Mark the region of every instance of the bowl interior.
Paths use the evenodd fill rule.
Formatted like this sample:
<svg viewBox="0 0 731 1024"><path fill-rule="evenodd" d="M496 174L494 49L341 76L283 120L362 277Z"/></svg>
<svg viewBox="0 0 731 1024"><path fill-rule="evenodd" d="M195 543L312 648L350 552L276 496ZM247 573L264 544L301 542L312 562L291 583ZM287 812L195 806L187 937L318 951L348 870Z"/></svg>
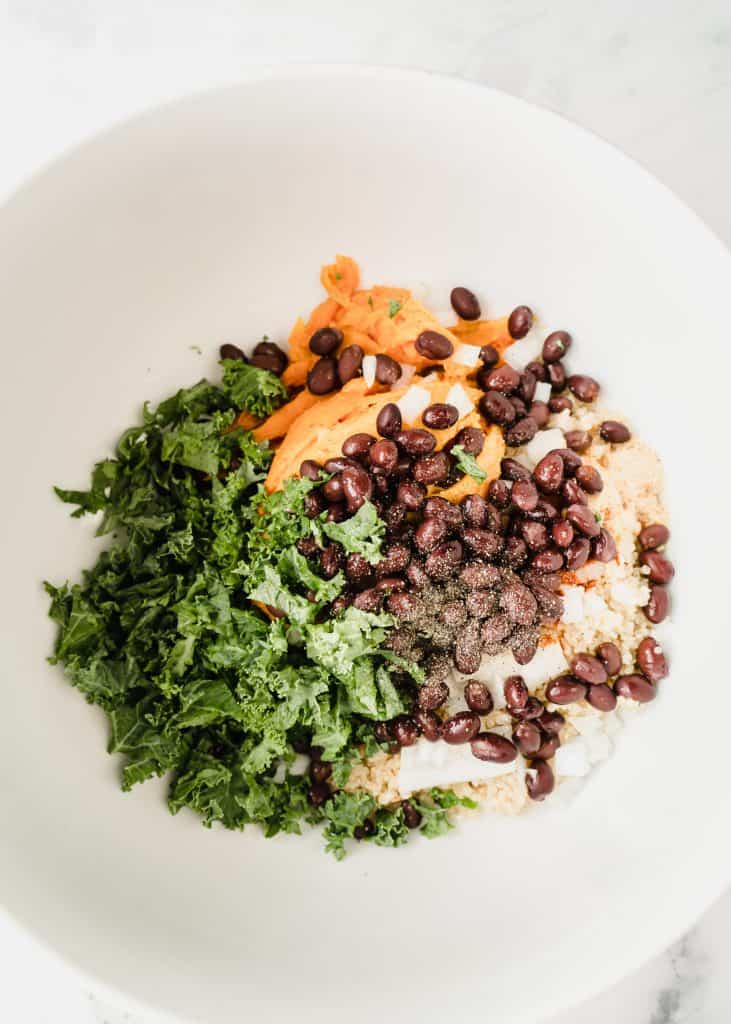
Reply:
<svg viewBox="0 0 731 1024"><path fill-rule="evenodd" d="M0 210L0 326L8 383L0 416L4 441L2 640L5 696L0 724L0 774L5 825L0 844L0 900L26 925L75 964L135 998L206 1022L239 1020L243 1007L279 1019L367 1021L384 1006L403 1019L436 1019L447 1006L462 1021L487 1008L502 1022L532 1021L612 980L671 939L716 894L728 876L728 795L724 716L713 714L727 683L716 662L729 624L729 553L711 526L724 507L726 453L720 402L709 407L707 377L729 378L729 350L717 298L727 290L731 262L725 250L666 190L610 147L554 116L483 88L440 78L389 70L299 68L261 74L233 89L180 102L122 126L56 163ZM673 669L659 699L621 739L618 752L568 806L545 807L517 821L481 817L438 843L419 842L402 851L359 849L340 866L320 852L320 836L263 838L202 829L192 815L167 816L162 781L121 795L101 718L44 661L53 637L40 580L73 577L96 557L92 523L73 522L49 491L52 483L83 487L90 467L147 400L215 371L217 344L283 337L296 316L319 300L318 267L337 251L357 257L367 280L426 287L433 308L445 309L452 284L471 285L496 316L525 301L538 311L547 330L567 327L576 338L570 365L601 377L608 397L665 458L677 576L670 650Z"/></svg>

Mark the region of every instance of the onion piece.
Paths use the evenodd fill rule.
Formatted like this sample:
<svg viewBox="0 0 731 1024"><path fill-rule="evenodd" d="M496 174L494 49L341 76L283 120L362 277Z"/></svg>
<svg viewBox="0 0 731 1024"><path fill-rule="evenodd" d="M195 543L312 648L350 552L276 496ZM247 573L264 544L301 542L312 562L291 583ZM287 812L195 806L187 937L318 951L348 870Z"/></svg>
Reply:
<svg viewBox="0 0 731 1024"><path fill-rule="evenodd" d="M452 358L455 363L469 367L474 367L478 365L480 361L480 355L481 347L467 344L461 344L456 350Z"/></svg>
<svg viewBox="0 0 731 1024"><path fill-rule="evenodd" d="M363 377L369 390L373 385L375 381L377 361L376 356L370 355L364 355L362 362Z"/></svg>
<svg viewBox="0 0 731 1024"><path fill-rule="evenodd" d="M551 394L551 384L548 382L538 381L536 385L534 397L533 401L538 401L546 403L550 400Z"/></svg>
<svg viewBox="0 0 731 1024"><path fill-rule="evenodd" d="M407 424L416 421L422 412L431 402L431 394L427 389L413 384L407 391L396 403L401 413L403 421Z"/></svg>
<svg viewBox="0 0 731 1024"><path fill-rule="evenodd" d="M456 382L450 389L446 397L446 403L454 406L458 411L460 419L467 415L474 410L474 406L462 385Z"/></svg>

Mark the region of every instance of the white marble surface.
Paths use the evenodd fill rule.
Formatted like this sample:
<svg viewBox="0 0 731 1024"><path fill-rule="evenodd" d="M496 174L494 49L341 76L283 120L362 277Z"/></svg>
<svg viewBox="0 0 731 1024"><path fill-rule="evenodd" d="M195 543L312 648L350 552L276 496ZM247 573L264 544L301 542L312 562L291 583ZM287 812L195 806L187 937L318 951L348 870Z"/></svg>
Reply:
<svg viewBox="0 0 731 1024"><path fill-rule="evenodd" d="M731 172L731 6L728 0L480 0L373 0L367 5L315 0L156 0L0 0L0 198L63 149L118 119L165 99L235 80L246 64L282 61L372 62L421 67L477 79L554 109L607 138L641 162L694 208L726 243L731 243L731 203L727 200ZM612 989L550 1021L557 1024L727 1024L731 1019L731 979L726 968L726 951L731 945L731 896L723 897L688 935ZM0 917L0 1019L19 1024L152 1024L102 1001Z"/></svg>

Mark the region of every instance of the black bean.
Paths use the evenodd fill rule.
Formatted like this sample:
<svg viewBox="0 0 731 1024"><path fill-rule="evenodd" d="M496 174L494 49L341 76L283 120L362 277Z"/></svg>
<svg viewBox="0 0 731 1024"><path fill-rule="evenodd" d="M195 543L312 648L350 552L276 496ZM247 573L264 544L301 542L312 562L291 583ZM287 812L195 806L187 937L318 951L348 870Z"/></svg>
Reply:
<svg viewBox="0 0 731 1024"><path fill-rule="evenodd" d="M485 558L492 558L498 555L504 549L504 540L501 535L485 530L473 527L467 527L463 533L463 538L466 545L474 552L478 555Z"/></svg>
<svg viewBox="0 0 731 1024"><path fill-rule="evenodd" d="M593 402L598 396L600 389L599 383L592 377L585 375L572 375L567 378L567 384L572 393L581 401L587 403Z"/></svg>
<svg viewBox="0 0 731 1024"><path fill-rule="evenodd" d="M643 550L654 550L664 545L668 542L670 534L667 526L660 524L647 525L639 534L638 539L640 546Z"/></svg>
<svg viewBox="0 0 731 1024"><path fill-rule="evenodd" d="M416 460L413 467L413 475L415 480L428 485L446 483L453 465L449 455L443 451L438 451L421 457Z"/></svg>
<svg viewBox="0 0 731 1024"><path fill-rule="evenodd" d="M557 394L565 389L566 383L566 374L564 366L560 361L548 364L547 369L548 379L551 385L552 393ZM554 412L563 410L555 409L551 403L548 404ZM569 402L569 408L571 407Z"/></svg>
<svg viewBox="0 0 731 1024"><path fill-rule="evenodd" d="M413 619L417 613L418 605L417 599L413 594L405 592L401 590L396 590L387 597L387 607L389 612L402 620L409 621ZM402 585L404 581L399 581Z"/></svg>
<svg viewBox="0 0 731 1024"><path fill-rule="evenodd" d="M513 406L517 418L520 419L527 417L528 411L528 407L525 401L519 395L515 394L509 396L509 400Z"/></svg>
<svg viewBox="0 0 731 1024"><path fill-rule="evenodd" d="M389 438L394 438L401 432L402 426L402 414L397 404L391 402L383 406L378 414L376 423L377 431L381 436Z"/></svg>
<svg viewBox="0 0 731 1024"><path fill-rule="evenodd" d="M411 746L417 742L419 735L419 727L415 720L409 716L405 715L400 715L390 721L390 730L396 743L403 747Z"/></svg>
<svg viewBox="0 0 731 1024"><path fill-rule="evenodd" d="M401 577L395 576L388 576L380 579L374 588L379 592L382 592L388 595L398 592L405 591L406 583Z"/></svg>
<svg viewBox="0 0 731 1024"><path fill-rule="evenodd" d="M520 373L508 364L503 364L492 369L486 378L487 388L488 391L496 391L504 395L508 395L515 391L520 383Z"/></svg>
<svg viewBox="0 0 731 1024"><path fill-rule="evenodd" d="M534 696L530 696L522 708L511 708L509 709L512 716L521 720L534 720L539 718L542 714L544 710L544 706L540 700Z"/></svg>
<svg viewBox="0 0 731 1024"><path fill-rule="evenodd" d="M456 435L454 439L455 444L459 445L464 448L465 452L477 456L483 451L485 436L483 431L476 427L467 426L461 429Z"/></svg>
<svg viewBox="0 0 731 1024"><path fill-rule="evenodd" d="M549 536L547 528L543 523L524 520L520 525L520 531L523 539L531 551L539 551L545 549L549 543Z"/></svg>
<svg viewBox="0 0 731 1024"><path fill-rule="evenodd" d="M506 431L505 436L506 443L512 447L518 447L523 445L532 440L538 430L538 425L534 419L529 416L525 416L517 421Z"/></svg>
<svg viewBox="0 0 731 1024"><path fill-rule="evenodd" d="M371 435L367 433L356 433L348 437L343 443L341 449L343 455L349 458L361 458L367 456L370 447L374 444L376 439Z"/></svg>
<svg viewBox="0 0 731 1024"><path fill-rule="evenodd" d="M512 734L513 742L519 751L525 756L530 756L535 754L541 747L543 740L539 727L532 721L519 721L515 727Z"/></svg>
<svg viewBox="0 0 731 1024"><path fill-rule="evenodd" d="M416 338L415 347L419 354L429 359L435 360L439 360L447 358L453 354L453 343L445 336L436 331L430 330L425 330Z"/></svg>
<svg viewBox="0 0 731 1024"><path fill-rule="evenodd" d="M471 740L471 750L473 755L480 760L501 764L513 761L517 755L516 747L510 740L494 732L483 732L478 734Z"/></svg>
<svg viewBox="0 0 731 1024"><path fill-rule="evenodd" d="M512 632L513 625L507 615L503 614L497 614L485 621L482 627L481 634L483 640L486 645L493 645L502 641Z"/></svg>
<svg viewBox="0 0 731 1024"><path fill-rule="evenodd" d="M483 683L477 680L469 680L464 687L464 694L465 700L469 709L482 715L489 714L493 708L493 700L489 688Z"/></svg>
<svg viewBox="0 0 731 1024"><path fill-rule="evenodd" d="M220 346L219 354L221 359L227 359L248 362L244 352L237 346L229 343L225 343Z"/></svg>
<svg viewBox="0 0 731 1024"><path fill-rule="evenodd" d="M321 552L320 559L320 564L322 575L327 579L332 579L337 573L343 565L343 555L340 545L330 544Z"/></svg>
<svg viewBox="0 0 731 1024"><path fill-rule="evenodd" d="M574 530L570 522L566 520L560 520L552 526L551 535L554 542L558 547L565 548L569 547L574 538Z"/></svg>
<svg viewBox="0 0 731 1024"><path fill-rule="evenodd" d="M325 782L332 774L332 763L320 761L319 759L312 759L309 766L309 776L313 782Z"/></svg>
<svg viewBox="0 0 731 1024"><path fill-rule="evenodd" d="M469 494L462 501L460 507L463 520L466 525L478 528L485 528L491 518L490 511L490 507L485 499L478 494Z"/></svg>
<svg viewBox="0 0 731 1024"><path fill-rule="evenodd" d="M462 524L462 515L459 507L454 505L446 499L440 496L432 496L426 501L423 512L424 518L436 518L444 521L449 528L453 530L459 529Z"/></svg>
<svg viewBox="0 0 731 1024"><path fill-rule="evenodd" d="M481 312L479 301L472 291L464 287L455 287L451 292L450 299L452 307L458 316L463 320L472 321L480 318Z"/></svg>
<svg viewBox="0 0 731 1024"><path fill-rule="evenodd" d="M501 460L501 476L505 479L514 482L520 480L531 480L531 474L529 470L515 459L511 458L505 458Z"/></svg>
<svg viewBox="0 0 731 1024"><path fill-rule="evenodd" d="M511 337L517 340L526 336L530 329L533 323L533 313L529 306L522 305L513 309L508 318L508 330Z"/></svg>
<svg viewBox="0 0 731 1024"><path fill-rule="evenodd" d="M404 480L399 483L397 493L397 502L412 511L419 509L424 503L426 496L426 489L424 485L412 480Z"/></svg>
<svg viewBox="0 0 731 1024"><path fill-rule="evenodd" d="M531 565L534 570L541 573L554 573L559 571L563 568L564 562L564 556L560 551L554 548L541 551L534 556L531 561Z"/></svg>
<svg viewBox="0 0 731 1024"><path fill-rule="evenodd" d="M560 739L558 735L551 735L542 737L542 742L539 748L533 756L538 761L551 759L555 754L560 745Z"/></svg>
<svg viewBox="0 0 731 1024"><path fill-rule="evenodd" d="M601 476L597 470L592 466L586 464L582 464L575 470L575 478L584 490L590 494L598 493L603 490L603 481Z"/></svg>
<svg viewBox="0 0 731 1024"><path fill-rule="evenodd" d="M522 676L518 675L513 675L506 678L503 684L503 692L509 710L524 708L529 698L529 691Z"/></svg>
<svg viewBox="0 0 731 1024"><path fill-rule="evenodd" d="M440 738L441 732L441 722L435 713L430 710L423 710L420 708L415 710L413 716L419 727L422 735L425 739L431 742L435 742Z"/></svg>
<svg viewBox="0 0 731 1024"><path fill-rule="evenodd" d="M657 640L650 636L643 639L640 643L637 650L637 663L644 676L652 683L656 683L667 676L668 672L667 660Z"/></svg>
<svg viewBox="0 0 731 1024"><path fill-rule="evenodd" d="M525 512L533 511L536 507L538 503L539 497L537 489L531 480L521 480L515 482L512 489L512 500L514 504L520 511Z"/></svg>
<svg viewBox="0 0 731 1024"><path fill-rule="evenodd" d="M418 705L422 710L429 711L433 711L442 706L446 701L449 695L449 688L445 682L437 680L427 680L419 689L417 695L417 701Z"/></svg>
<svg viewBox="0 0 731 1024"><path fill-rule="evenodd" d="M460 574L460 582L470 589L477 589L496 586L501 582L502 575L499 569L495 566L486 564L479 562L476 562L465 565Z"/></svg>
<svg viewBox="0 0 731 1024"><path fill-rule="evenodd" d="M562 728L565 723L564 716L556 711L552 711L544 710L540 716L536 720L540 728L548 735L559 735Z"/></svg>
<svg viewBox="0 0 731 1024"><path fill-rule="evenodd" d="M362 363L364 356L364 350L358 344L352 344L343 349L340 355L337 366L337 374L341 384L345 384L350 380L356 377L361 371Z"/></svg>
<svg viewBox="0 0 731 1024"><path fill-rule="evenodd" d="M467 604L470 600L471 595L468 596L465 602L458 600L450 601L443 605L439 614L439 618L446 626L455 631L467 621L468 613ZM475 593L484 593L479 591Z"/></svg>
<svg viewBox="0 0 731 1024"><path fill-rule="evenodd" d="M533 400L535 393L537 379L533 373L526 368L521 375L518 391L519 396L529 405Z"/></svg>
<svg viewBox="0 0 731 1024"><path fill-rule="evenodd" d="M372 494L372 482L366 470L360 466L355 465L346 467L342 472L342 484L346 505L349 511L354 512L362 506L365 501L370 499Z"/></svg>
<svg viewBox="0 0 731 1024"><path fill-rule="evenodd" d="M506 542L505 551L505 560L510 567L515 569L521 567L527 559L528 553L527 546L522 538L516 537L509 537Z"/></svg>
<svg viewBox="0 0 731 1024"><path fill-rule="evenodd" d="M522 666L528 664L536 654L537 646L532 637L520 634L511 641L511 653L516 662Z"/></svg>
<svg viewBox="0 0 731 1024"><path fill-rule="evenodd" d="M383 556L374 567L377 576L388 576L404 572L410 562L411 553L408 544L396 542L390 544L384 549Z"/></svg>
<svg viewBox="0 0 731 1024"><path fill-rule="evenodd" d="M639 558L640 565L649 569L649 580L653 583L662 585L666 585L673 579L675 572L674 567L670 561L663 555L656 551L643 551Z"/></svg>
<svg viewBox="0 0 731 1024"><path fill-rule="evenodd" d="M656 695L656 689L653 683L649 682L644 676L637 674L628 674L620 676L616 681L614 688L616 693L620 696L634 700L640 703L646 703L655 699Z"/></svg>
<svg viewBox="0 0 731 1024"><path fill-rule="evenodd" d="M580 653L572 658L570 665L573 675L583 682L594 685L606 683L608 678L608 672L603 662L598 658L587 653Z"/></svg>
<svg viewBox="0 0 731 1024"><path fill-rule="evenodd" d="M649 621L655 624L662 622L667 617L669 610L669 598L668 591L662 586L655 585L650 587L650 595L648 603L643 610Z"/></svg>
<svg viewBox="0 0 731 1024"><path fill-rule="evenodd" d="M461 542L454 540L442 542L428 555L425 564L426 574L434 579L445 580L454 575L462 559L463 550Z"/></svg>
<svg viewBox="0 0 731 1024"><path fill-rule="evenodd" d="M586 699L588 703L598 710L606 712L612 711L616 707L617 699L615 694L611 687L606 684L599 684L588 686Z"/></svg>
<svg viewBox="0 0 731 1024"><path fill-rule="evenodd" d="M500 509L504 509L509 506L511 499L511 489L504 480L492 480L488 488L488 497L491 503Z"/></svg>
<svg viewBox="0 0 731 1024"><path fill-rule="evenodd" d="M402 800L401 805L404 822L409 829L418 829L422 821L422 815L409 800Z"/></svg>
<svg viewBox="0 0 731 1024"><path fill-rule="evenodd" d="M345 502L334 502L329 505L327 513L326 520L329 522L341 522L346 516L347 512Z"/></svg>
<svg viewBox="0 0 731 1024"><path fill-rule="evenodd" d="M288 365L288 357L280 347L274 343L264 341L257 344L250 359L250 363L258 368L267 370L280 377Z"/></svg>
<svg viewBox="0 0 731 1024"><path fill-rule="evenodd" d="M493 591L489 590L473 589L468 594L465 601L466 611L475 618L480 619L486 618L497 611L498 599L497 594Z"/></svg>
<svg viewBox="0 0 731 1024"><path fill-rule="evenodd" d="M546 699L555 704L564 705L579 701L585 698L587 689L586 684L568 675L563 675L552 681L546 686Z"/></svg>
<svg viewBox="0 0 731 1024"><path fill-rule="evenodd" d="M428 377L434 374L443 374L445 371L445 367L441 364L433 364L426 365L416 370L416 376L423 377Z"/></svg>
<svg viewBox="0 0 731 1024"><path fill-rule="evenodd" d="M395 475L400 478L410 477L413 463L409 456L403 452L399 457L395 471Z"/></svg>
<svg viewBox="0 0 731 1024"><path fill-rule="evenodd" d="M324 327L314 332L309 341L309 347L312 352L317 355L329 355L335 351L343 341L343 334L339 329L332 327Z"/></svg>
<svg viewBox="0 0 731 1024"><path fill-rule="evenodd" d="M551 451L539 461L533 472L533 477L540 488L544 491L554 493L560 489L564 475L564 463L560 454L556 451Z"/></svg>
<svg viewBox="0 0 731 1024"><path fill-rule="evenodd" d="M545 760L536 760L530 765L530 769L526 774L526 788L530 799L537 801L541 801L553 791L555 782L552 768Z"/></svg>
<svg viewBox="0 0 731 1024"><path fill-rule="evenodd" d="M556 363L564 357L571 345L571 335L565 331L559 330L548 335L543 344L542 352L542 356L545 363Z"/></svg>
<svg viewBox="0 0 731 1024"><path fill-rule="evenodd" d="M505 586L500 596L500 607L507 615L511 621L521 625L531 625L537 613L538 607L536 599L530 589L517 580Z"/></svg>
<svg viewBox="0 0 731 1024"><path fill-rule="evenodd" d="M323 805L331 796L331 791L327 783L323 782L312 783L307 795L309 803L313 806L318 807Z"/></svg>
<svg viewBox="0 0 731 1024"><path fill-rule="evenodd" d="M428 581L428 576L422 564L417 561L412 561L406 569L406 578L414 589L419 589L425 585Z"/></svg>
<svg viewBox="0 0 731 1024"><path fill-rule="evenodd" d="M585 537L578 537L569 546L566 552L566 568L570 571L575 571L582 567L588 560L591 550L590 542Z"/></svg>
<svg viewBox="0 0 731 1024"><path fill-rule="evenodd" d="M444 721L441 728L441 738L450 745L456 745L470 742L479 732L481 724L479 715L472 711L466 711L457 713Z"/></svg>
<svg viewBox="0 0 731 1024"><path fill-rule="evenodd" d="M548 405L551 413L558 414L564 411L572 411L573 407L573 403L569 397L564 395L557 395L554 397L550 398ZM557 374L559 369L563 372L563 367L559 364L550 364L554 367Z"/></svg>
<svg viewBox="0 0 731 1024"><path fill-rule="evenodd" d="M342 473L337 473L324 483L321 489L324 496L330 502L340 502L344 500L344 493L342 477Z"/></svg>
<svg viewBox="0 0 731 1024"><path fill-rule="evenodd" d="M566 510L565 516L579 532L589 538L593 538L598 536L601 528L595 517L594 513L586 505L580 504L572 504Z"/></svg>
<svg viewBox="0 0 731 1024"><path fill-rule="evenodd" d="M508 426L513 423L517 415L514 407L506 396L495 390L490 390L480 399L479 406L480 410L486 419L501 426Z"/></svg>
<svg viewBox="0 0 731 1024"><path fill-rule="evenodd" d="M601 661L610 677L617 675L621 671L622 659L619 648L613 642L606 642L599 645L596 652L597 656Z"/></svg>
<svg viewBox="0 0 731 1024"><path fill-rule="evenodd" d="M538 428L542 429L547 426L550 416L550 409L547 403L540 401L533 401L530 406L529 411L529 415L535 422Z"/></svg>
<svg viewBox="0 0 731 1024"><path fill-rule="evenodd" d="M575 504L588 505L588 496L576 479L566 479L561 487L561 495L567 504Z"/></svg>
<svg viewBox="0 0 731 1024"><path fill-rule="evenodd" d="M361 825L354 827L353 834L354 838L359 841L363 840L375 834L376 832L376 825L371 819L366 818Z"/></svg>
<svg viewBox="0 0 731 1024"><path fill-rule="evenodd" d="M315 539L311 537L304 538L300 538L296 544L297 550L303 555L309 559L319 555L320 550Z"/></svg>
<svg viewBox="0 0 731 1024"><path fill-rule="evenodd" d="M345 574L348 580L358 583L361 583L371 577L373 570L371 564L360 554L356 553L348 554L345 564Z"/></svg>
<svg viewBox="0 0 731 1024"><path fill-rule="evenodd" d="M426 430L416 428L401 431L396 435L395 440L409 455L414 456L424 455L433 452L436 446L436 439L433 434Z"/></svg>
<svg viewBox="0 0 731 1024"><path fill-rule="evenodd" d="M313 481L317 481L319 478L323 470L319 463L310 459L306 459L301 463L299 471L301 477L304 477Z"/></svg>
<svg viewBox="0 0 731 1024"><path fill-rule="evenodd" d="M525 369L531 372L535 376L537 381L547 382L548 378L547 368L540 360L533 360L526 364Z"/></svg>
<svg viewBox="0 0 731 1024"><path fill-rule="evenodd" d="M488 344L481 347L479 355L480 359L483 364L483 369L488 371L498 363L500 358L499 351L493 346Z"/></svg>
<svg viewBox="0 0 731 1024"><path fill-rule="evenodd" d="M414 536L414 544L421 551L426 553L430 551L446 537L448 530L446 523L439 519L435 518L425 518L416 529Z"/></svg>
<svg viewBox="0 0 731 1024"><path fill-rule="evenodd" d="M606 528L601 527L598 537L593 541L593 552L595 559L604 563L612 561L616 558L617 552L616 542L610 532Z"/></svg>
<svg viewBox="0 0 731 1024"><path fill-rule="evenodd" d="M436 430L444 430L455 424L459 418L459 412L455 406L443 403L435 403L428 406L424 411L422 415L422 421L426 427Z"/></svg>
<svg viewBox="0 0 731 1024"><path fill-rule="evenodd" d="M628 428L620 422L611 420L605 420L600 425L600 436L606 442L614 444L618 444L625 443L630 440L631 434Z"/></svg>
<svg viewBox="0 0 731 1024"><path fill-rule="evenodd" d="M396 443L387 439L383 439L373 444L369 451L369 461L374 468L386 474L392 473L396 469L399 459L399 453Z"/></svg>
<svg viewBox="0 0 731 1024"><path fill-rule="evenodd" d="M564 473L567 478L574 477L578 470L582 465L582 461L579 455L569 448L556 449L562 458L564 463Z"/></svg>
<svg viewBox="0 0 731 1024"><path fill-rule="evenodd" d="M530 589L536 598L541 614L541 622L551 623L556 622L561 618L564 610L564 605L561 597L548 588L532 584Z"/></svg>
<svg viewBox="0 0 731 1024"><path fill-rule="evenodd" d="M587 431L581 430L571 430L564 433L566 444L568 448L579 453L587 451L591 444L591 436Z"/></svg>
<svg viewBox="0 0 731 1024"><path fill-rule="evenodd" d="M330 356L324 356L317 361L307 374L307 386L313 394L321 395L330 393L338 389L340 385L336 360Z"/></svg>
<svg viewBox="0 0 731 1024"><path fill-rule="evenodd" d="M391 385L397 382L402 375L402 369L399 363L390 356L383 354L376 355L376 363L375 378L380 384L387 385Z"/></svg>

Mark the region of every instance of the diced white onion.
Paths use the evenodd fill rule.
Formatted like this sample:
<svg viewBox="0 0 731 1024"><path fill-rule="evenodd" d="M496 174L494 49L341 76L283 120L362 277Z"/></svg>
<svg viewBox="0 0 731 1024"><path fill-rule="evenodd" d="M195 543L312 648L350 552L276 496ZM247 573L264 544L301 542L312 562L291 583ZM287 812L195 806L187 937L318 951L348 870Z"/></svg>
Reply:
<svg viewBox="0 0 731 1024"><path fill-rule="evenodd" d="M523 338L516 341L502 352L506 362L514 368L522 371L528 363L536 359L541 355L543 342L541 332L534 328Z"/></svg>
<svg viewBox="0 0 731 1024"><path fill-rule="evenodd" d="M548 382L538 381L535 388L534 401L548 403L551 396L551 384Z"/></svg>
<svg viewBox="0 0 731 1024"><path fill-rule="evenodd" d="M364 355L362 362L363 377L369 390L373 385L375 380L377 361L376 357L372 355Z"/></svg>
<svg viewBox="0 0 731 1024"><path fill-rule="evenodd" d="M310 759L306 754L297 754L289 768L290 774L300 776L305 774L308 770Z"/></svg>
<svg viewBox="0 0 731 1024"><path fill-rule="evenodd" d="M408 390L396 403L400 410L402 417L404 423L409 424L415 422L418 418L423 410L431 403L431 393L425 388L413 384Z"/></svg>
<svg viewBox="0 0 731 1024"><path fill-rule="evenodd" d="M460 419L474 410L474 406L462 385L458 383L452 386L446 396L446 403L454 406L458 411Z"/></svg>
<svg viewBox="0 0 731 1024"><path fill-rule="evenodd" d="M472 755L470 744L450 745L442 741L432 742L422 739L415 744L401 749L398 786L401 796L405 797L416 791L437 786L448 786L455 783L489 779L524 770L524 761L519 755L514 761L504 764L482 761Z"/></svg>
<svg viewBox="0 0 731 1024"><path fill-rule="evenodd" d="M531 468L534 468L541 459L551 451L558 449L565 448L565 439L562 431L556 428L538 431L532 440L521 450L531 464Z"/></svg>
<svg viewBox="0 0 731 1024"><path fill-rule="evenodd" d="M568 670L568 665L559 641L553 641L538 648L533 658L526 665L520 665L509 651L495 655L483 657L479 669L469 676L487 684L490 690L495 707L499 709L505 706L503 687L505 679L512 675L522 675L530 691L534 691L544 684ZM464 680L469 677L455 674L454 688L455 696L460 686L464 688Z"/></svg>
<svg viewBox="0 0 731 1024"><path fill-rule="evenodd" d="M454 362L469 367L474 367L478 365L480 361L480 355L481 347L467 344L462 344L456 350L453 356Z"/></svg>

